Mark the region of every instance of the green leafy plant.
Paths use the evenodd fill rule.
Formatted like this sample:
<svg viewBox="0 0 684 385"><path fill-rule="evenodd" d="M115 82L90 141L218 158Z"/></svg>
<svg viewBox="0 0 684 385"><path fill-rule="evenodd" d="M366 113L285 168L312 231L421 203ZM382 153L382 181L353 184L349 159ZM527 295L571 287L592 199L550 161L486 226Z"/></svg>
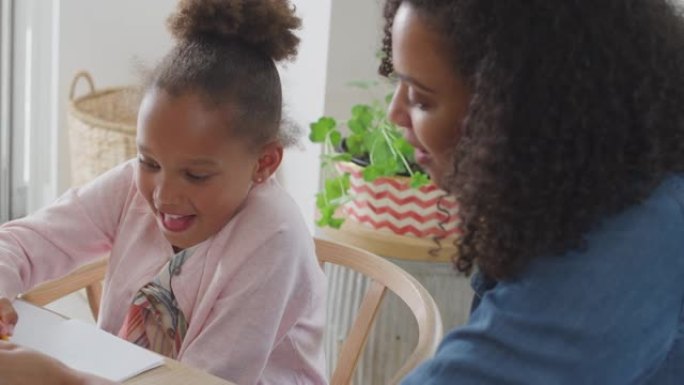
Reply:
<svg viewBox="0 0 684 385"><path fill-rule="evenodd" d="M310 124L310 142L323 144L323 152L321 156L321 164L325 177L322 189L316 196L316 202L320 215L317 225L321 227L329 226L337 229L344 223L344 218L336 216L338 208L352 199L350 192L350 174L334 166L338 162L352 162L363 167L362 174L365 181L371 182L381 177L404 176L410 177L410 184L414 189L429 183L429 177L415 164L413 147L404 139L399 128L389 121L386 114L391 95L387 95L382 101L376 99L370 103L354 105L351 109L351 117L340 124L334 117L324 116ZM351 85L368 89L368 83L358 82ZM344 135L340 129L346 127Z"/></svg>

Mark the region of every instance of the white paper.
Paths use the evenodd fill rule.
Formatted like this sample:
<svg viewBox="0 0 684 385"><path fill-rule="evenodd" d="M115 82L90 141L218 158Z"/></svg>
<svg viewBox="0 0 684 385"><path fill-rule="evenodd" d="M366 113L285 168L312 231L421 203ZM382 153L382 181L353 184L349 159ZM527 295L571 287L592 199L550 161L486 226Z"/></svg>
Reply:
<svg viewBox="0 0 684 385"><path fill-rule="evenodd" d="M110 334L92 325L79 320L68 320L48 310L27 303L23 301L15 301L13 305L19 315L19 319L10 342L31 348L51 356L61 361L68 366L78 370L91 373L111 380L120 382L163 364L163 357L159 355Z"/></svg>

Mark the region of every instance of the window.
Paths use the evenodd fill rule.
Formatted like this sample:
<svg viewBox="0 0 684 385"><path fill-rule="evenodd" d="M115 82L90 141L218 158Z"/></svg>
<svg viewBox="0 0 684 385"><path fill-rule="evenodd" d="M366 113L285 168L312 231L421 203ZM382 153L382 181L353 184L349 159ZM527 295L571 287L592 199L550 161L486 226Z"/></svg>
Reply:
<svg viewBox="0 0 684 385"><path fill-rule="evenodd" d="M58 64L55 53L59 35L56 29L59 2L36 0L0 0L0 64L2 69L0 73L0 136L0 222L23 216L44 206L56 198L54 170L58 167L55 155L56 137L58 123L57 86Z"/></svg>
<svg viewBox="0 0 684 385"><path fill-rule="evenodd" d="M11 103L11 66L12 38L11 34L12 30L12 0L0 0L0 223L7 221L10 217L11 211Z"/></svg>

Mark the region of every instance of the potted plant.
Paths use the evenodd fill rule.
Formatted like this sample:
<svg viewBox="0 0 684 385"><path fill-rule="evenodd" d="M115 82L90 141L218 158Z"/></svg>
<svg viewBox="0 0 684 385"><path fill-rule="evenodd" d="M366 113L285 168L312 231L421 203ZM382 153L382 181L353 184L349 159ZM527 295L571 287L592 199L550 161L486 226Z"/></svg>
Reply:
<svg viewBox="0 0 684 385"><path fill-rule="evenodd" d="M322 190L318 192L316 202L319 213L318 226L339 229L348 218L367 227L413 237L437 237L442 238L455 235L457 230L453 220L457 207L456 202L431 182L429 178L415 162L413 147L403 137L400 129L389 121L386 113L391 94L380 100L374 100L370 103L353 105L349 118L343 121L326 115L310 124L309 141L323 144L321 166L324 177ZM355 85L367 88L367 83L356 83Z"/></svg>
<svg viewBox="0 0 684 385"><path fill-rule="evenodd" d="M327 237L364 249L387 258L413 276L430 291L440 307L444 324L450 327L462 323L460 307L452 306L456 293L469 293L469 282L465 279L455 279L450 262L456 251L452 241L457 235L457 205L453 198L436 186L415 162L413 147L404 139L400 129L388 120L387 109L391 95L384 98L354 105L346 119L324 116L310 124L309 138L311 142L322 144L321 167L323 179L316 200L319 216L317 222ZM337 267L327 266L329 294L331 304L341 294L345 299L344 304L330 308L328 315L332 326L324 336L330 366L335 362L339 348L339 335L346 335L351 325L348 315L362 301L360 296L368 290L368 281L355 279L353 273ZM415 332L415 325L402 302L389 299L377 316L378 329L398 335L410 335ZM356 383L380 383L386 381L386 373L398 369L392 357L365 356L363 368L357 371L355 378ZM387 347L388 342L398 357L409 353L416 343L414 338L388 340L385 333L373 333L366 345ZM367 88L379 84L359 82L352 85Z"/></svg>

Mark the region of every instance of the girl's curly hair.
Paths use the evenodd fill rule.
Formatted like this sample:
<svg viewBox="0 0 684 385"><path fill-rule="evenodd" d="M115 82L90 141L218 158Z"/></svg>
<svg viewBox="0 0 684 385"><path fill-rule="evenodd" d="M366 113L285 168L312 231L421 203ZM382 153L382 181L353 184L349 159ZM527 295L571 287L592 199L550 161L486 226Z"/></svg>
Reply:
<svg viewBox="0 0 684 385"><path fill-rule="evenodd" d="M299 39L294 32L301 27L301 19L295 15L295 10L287 0L180 0L176 12L168 18L168 28L176 40L176 45L153 72L147 82L147 87L158 87L175 96L187 91L199 92L210 105L220 106L229 101L237 114L237 124L231 125L236 135L247 138L255 148L277 138L285 145L296 143L298 134L296 126L283 124L282 113L282 93L280 79L275 62L296 57Z"/></svg>
<svg viewBox="0 0 684 385"><path fill-rule="evenodd" d="M665 0L540 0L518 1L486 0L387 0L385 11L384 54L380 73L391 73L391 28L395 12L401 3L409 3L442 37L456 73L463 77L473 93L468 112L463 122L461 139L453 150L453 169L444 186L456 195L460 203L463 236L458 243L457 269L469 273L475 263L489 278L501 279L513 277L530 259L583 247L584 237L600 220L645 199L667 174L684 171L684 23L677 7Z"/></svg>

